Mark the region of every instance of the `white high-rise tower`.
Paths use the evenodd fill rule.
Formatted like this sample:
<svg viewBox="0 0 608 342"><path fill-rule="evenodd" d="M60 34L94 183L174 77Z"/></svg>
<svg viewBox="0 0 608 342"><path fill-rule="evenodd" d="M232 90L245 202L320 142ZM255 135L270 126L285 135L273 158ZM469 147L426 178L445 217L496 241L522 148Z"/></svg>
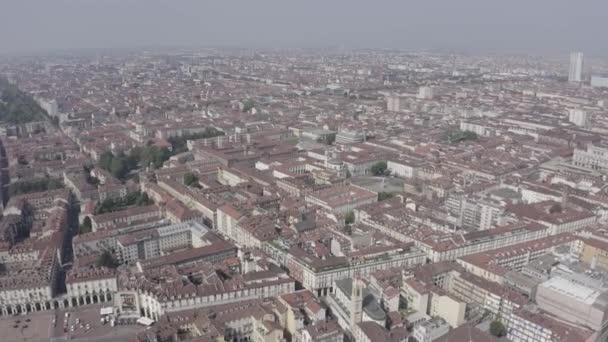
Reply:
<svg viewBox="0 0 608 342"><path fill-rule="evenodd" d="M582 82L583 64L583 52L572 52L570 56L569 76L568 79L569 82Z"/></svg>
<svg viewBox="0 0 608 342"><path fill-rule="evenodd" d="M587 124L587 114L585 111L578 109L569 109L569 121L577 126L581 127L585 127Z"/></svg>
<svg viewBox="0 0 608 342"><path fill-rule="evenodd" d="M363 300L363 290L365 286L359 275L355 275L352 280L351 299L350 313L350 317L351 331L356 324L362 322Z"/></svg>

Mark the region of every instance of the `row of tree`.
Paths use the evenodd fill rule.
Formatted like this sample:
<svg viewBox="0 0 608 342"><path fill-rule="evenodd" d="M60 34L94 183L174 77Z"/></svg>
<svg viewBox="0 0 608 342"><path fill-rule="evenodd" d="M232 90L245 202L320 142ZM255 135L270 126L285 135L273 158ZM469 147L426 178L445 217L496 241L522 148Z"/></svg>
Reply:
<svg viewBox="0 0 608 342"><path fill-rule="evenodd" d="M109 172L115 177L122 180L126 179L128 175L131 171L140 167L147 167L160 168L166 160L168 160L172 155L171 151L165 147L160 147L152 145L148 145L144 147L136 147L132 149L128 155L123 152L121 152L116 155L109 151L104 152L99 159L99 166Z"/></svg>
<svg viewBox="0 0 608 342"><path fill-rule="evenodd" d="M224 135L224 132L218 130L213 127L206 127L204 131L199 133L185 135L178 137L172 137L168 139L172 146L173 153L176 154L182 153L187 151L187 140L193 140L211 138Z"/></svg>
<svg viewBox="0 0 608 342"><path fill-rule="evenodd" d="M394 193L390 192L385 192L383 191L378 193L378 201L382 201L390 199L394 197L395 195Z"/></svg>
<svg viewBox="0 0 608 342"><path fill-rule="evenodd" d="M386 176L390 175L390 170L388 170L386 161L380 161L371 166L371 170L372 174L376 176Z"/></svg>
<svg viewBox="0 0 608 342"><path fill-rule="evenodd" d="M473 141L478 139L478 137L476 133L471 131L453 130L448 130L444 133L443 140L449 144L455 144L464 141L469 141L469 140Z"/></svg>
<svg viewBox="0 0 608 342"><path fill-rule="evenodd" d="M104 250L99 256L97 260L96 265L99 267L105 267L114 269L118 267L119 263L117 259L112 252L108 250Z"/></svg>
<svg viewBox="0 0 608 342"><path fill-rule="evenodd" d="M192 140L216 137L225 133L212 127L207 127L203 132L177 137L173 137L168 139L172 146L171 150L165 147L159 147L149 143L144 147L135 147L128 154L121 152L115 155L111 151L107 151L102 154L99 159L99 166L109 172L115 177L122 180L126 179L130 172L140 167L146 167L159 168L173 155L187 151L186 140Z"/></svg>
<svg viewBox="0 0 608 342"><path fill-rule="evenodd" d="M107 198L102 202L98 204L95 210L95 214L101 214L105 213L118 211L134 205L141 206L150 205L154 203L148 196L147 193L142 193L138 191L128 194L122 198Z"/></svg>
<svg viewBox="0 0 608 342"><path fill-rule="evenodd" d="M12 196L22 194L52 190L62 188L64 187L63 183L60 180L51 178L36 178L27 180L14 182L9 185L9 196Z"/></svg>
<svg viewBox="0 0 608 342"><path fill-rule="evenodd" d="M47 114L45 110L41 108L35 100L29 95L23 92L15 86L10 83L6 78L0 76L0 121L12 124L20 124L38 121L42 121L47 119Z"/></svg>
<svg viewBox="0 0 608 342"><path fill-rule="evenodd" d="M138 166L138 160L131 156L121 152L117 155L115 155L109 151L105 151L100 157L98 163L99 167L109 172L115 177L122 180L126 178L127 174Z"/></svg>

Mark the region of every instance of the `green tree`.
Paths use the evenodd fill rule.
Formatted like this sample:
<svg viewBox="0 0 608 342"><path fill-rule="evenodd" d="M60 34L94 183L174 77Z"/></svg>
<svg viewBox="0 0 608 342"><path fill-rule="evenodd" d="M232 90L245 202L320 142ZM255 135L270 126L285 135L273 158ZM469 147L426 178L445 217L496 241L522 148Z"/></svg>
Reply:
<svg viewBox="0 0 608 342"><path fill-rule="evenodd" d="M184 184L188 186L191 186L198 187L198 183L199 179L198 178L195 174L189 172L184 175Z"/></svg>
<svg viewBox="0 0 608 342"><path fill-rule="evenodd" d="M478 135L475 132L471 131L464 131L463 135L463 139L466 140L476 140L478 139Z"/></svg>
<svg viewBox="0 0 608 342"><path fill-rule="evenodd" d="M332 145L335 141L336 137L336 134L329 134L328 136L322 137L317 138L316 141L319 143L323 143L328 145Z"/></svg>
<svg viewBox="0 0 608 342"><path fill-rule="evenodd" d="M87 233L92 231L92 224L91 220L89 216L86 216L83 221L83 222L79 227L79 234L82 234Z"/></svg>
<svg viewBox="0 0 608 342"><path fill-rule="evenodd" d="M106 151L100 156L99 161L99 166L104 169L106 170L110 170L111 164L114 157L111 151Z"/></svg>
<svg viewBox="0 0 608 342"><path fill-rule="evenodd" d="M384 175L387 173L387 162L385 161L381 161L376 163L371 167L371 171L375 176L379 176Z"/></svg>
<svg viewBox="0 0 608 342"><path fill-rule="evenodd" d="M506 331L506 329L502 322L499 320L494 320L490 325L490 333L495 336L497 337L501 337L505 335Z"/></svg>
<svg viewBox="0 0 608 342"><path fill-rule="evenodd" d="M142 167L147 167L151 166L154 162L156 152L157 148L154 146L147 146L146 148L142 149L139 157L139 161Z"/></svg>
<svg viewBox="0 0 608 342"><path fill-rule="evenodd" d="M562 205L559 203L554 203L549 209L549 213L553 214L556 213L561 213L563 210Z"/></svg>
<svg viewBox="0 0 608 342"><path fill-rule="evenodd" d="M154 168L160 168L166 160L168 160L171 156L171 151L165 147L159 148L156 146L146 146L141 152L140 160L140 164L144 167L150 166Z"/></svg>
<svg viewBox="0 0 608 342"><path fill-rule="evenodd" d="M100 184L100 180L97 178L92 176L88 173L87 173L85 178L88 184L92 185L96 187Z"/></svg>
<svg viewBox="0 0 608 342"><path fill-rule="evenodd" d="M249 99L248 99L244 101L243 110L243 112L247 112L254 108L255 104L253 100Z"/></svg>
<svg viewBox="0 0 608 342"><path fill-rule="evenodd" d="M348 224L353 224L355 221L355 215L353 211L349 211L345 216L345 223Z"/></svg>
<svg viewBox="0 0 608 342"><path fill-rule="evenodd" d="M41 108L32 96L22 91L17 87L9 82L5 77L0 77L0 121L12 124L20 124L45 120L48 120L48 115L45 110Z"/></svg>
<svg viewBox="0 0 608 342"><path fill-rule="evenodd" d="M138 191L127 194L124 198L107 198L102 202L98 204L95 210L96 214L100 214L122 210L127 207L135 205L140 206L150 205L154 203L152 199L150 199L147 193L142 193Z"/></svg>
<svg viewBox="0 0 608 342"><path fill-rule="evenodd" d="M111 162L109 170L115 178L122 179L125 177L128 170L126 168L124 162L122 158L113 158Z"/></svg>
<svg viewBox="0 0 608 342"><path fill-rule="evenodd" d="M143 192L136 200L136 204L139 206L142 206L151 205L153 202L149 197L147 193Z"/></svg>
<svg viewBox="0 0 608 342"><path fill-rule="evenodd" d="M22 194L52 190L63 188L63 184L60 180L51 178L34 178L26 180L16 182L9 184L8 189L10 197L11 196Z"/></svg>
<svg viewBox="0 0 608 342"><path fill-rule="evenodd" d="M17 161L19 165L27 165L29 164L27 160L24 155L20 155L17 157Z"/></svg>
<svg viewBox="0 0 608 342"><path fill-rule="evenodd" d="M134 147L129 154L125 159L125 163L126 167L130 170L136 169L138 166L139 162L141 158L142 149L139 147Z"/></svg>
<svg viewBox="0 0 608 342"><path fill-rule="evenodd" d="M331 145L335 142L336 138L336 134L332 134L328 136L326 144Z"/></svg>
<svg viewBox="0 0 608 342"><path fill-rule="evenodd" d="M118 210L122 208L121 207L113 198L108 198L104 200L104 201L97 205L96 210L95 209L96 214L101 214L109 212L113 212Z"/></svg>
<svg viewBox="0 0 608 342"><path fill-rule="evenodd" d="M172 146L172 150L174 154L177 154L185 152L188 150L186 144L187 140L193 140L211 138L224 135L225 133L216 129L213 127L206 127L202 132L184 135L180 137L172 137L168 139Z"/></svg>
<svg viewBox="0 0 608 342"><path fill-rule="evenodd" d="M379 192L378 195L378 201L381 201L389 199L394 197L394 193L386 192Z"/></svg>
<svg viewBox="0 0 608 342"><path fill-rule="evenodd" d="M117 268L119 264L113 253L108 250L104 250L97 260L96 265L100 267Z"/></svg>
<svg viewBox="0 0 608 342"><path fill-rule="evenodd" d="M457 130L453 131L452 129L448 128L444 134L443 136L443 140L448 143L451 144L455 144L463 141L472 140L477 140L478 138L477 134L475 132L471 131L467 131Z"/></svg>
<svg viewBox="0 0 608 342"><path fill-rule="evenodd" d="M155 168L161 168L165 161L167 161L172 156L171 152L167 147L163 147L161 148L160 148L156 156L154 164Z"/></svg>

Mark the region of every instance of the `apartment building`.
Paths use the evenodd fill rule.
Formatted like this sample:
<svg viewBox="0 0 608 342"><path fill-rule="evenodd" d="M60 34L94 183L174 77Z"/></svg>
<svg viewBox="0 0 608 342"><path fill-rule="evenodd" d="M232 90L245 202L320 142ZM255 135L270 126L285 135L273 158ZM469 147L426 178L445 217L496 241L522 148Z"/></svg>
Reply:
<svg viewBox="0 0 608 342"><path fill-rule="evenodd" d="M377 193L368 190L354 185L345 185L341 186L335 186L308 194L305 198L306 202L317 205L329 211L337 213L345 214L358 207L377 201Z"/></svg>
<svg viewBox="0 0 608 342"><path fill-rule="evenodd" d="M309 254L297 247L292 247L286 257L286 266L290 271L290 275L302 283L303 287L315 292L319 295L326 295L331 291L335 281L353 277L355 274L368 275L378 270L399 267L407 268L425 263L425 254L411 244L405 244L401 246L384 247L383 252L361 253L355 257L331 257L323 260Z"/></svg>
<svg viewBox="0 0 608 342"><path fill-rule="evenodd" d="M597 170L604 171L608 169L608 146L602 142L597 144L588 144L585 149L578 148L574 150L572 161L573 165L593 170Z"/></svg>

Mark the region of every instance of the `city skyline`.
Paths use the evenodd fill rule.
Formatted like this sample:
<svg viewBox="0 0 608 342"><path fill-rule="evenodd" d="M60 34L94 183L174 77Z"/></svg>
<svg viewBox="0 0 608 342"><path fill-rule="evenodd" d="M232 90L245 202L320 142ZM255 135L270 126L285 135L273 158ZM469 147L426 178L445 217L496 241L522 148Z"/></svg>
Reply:
<svg viewBox="0 0 608 342"><path fill-rule="evenodd" d="M608 56L601 34L608 31L608 2L566 0L337 1L64 0L4 1L0 9L0 342L461 342L608 342Z"/></svg>
<svg viewBox="0 0 608 342"><path fill-rule="evenodd" d="M601 15L608 10L606 2L584 1L573 7L568 0L528 2L521 0L492 4L479 0L467 0L445 3L382 1L378 2L357 1L323 3L319 1L290 4L274 0L235 3L183 1L177 6L159 1L74 1L60 0L50 3L45 1L23 2L9 0L0 14L0 31L9 33L0 40L0 55L89 48L178 47L218 46L223 47L312 47L343 46L349 48L374 48L450 50L489 53L561 54L571 51L584 51L589 55L607 55L608 50L596 40L597 32L608 32L608 25Z"/></svg>

